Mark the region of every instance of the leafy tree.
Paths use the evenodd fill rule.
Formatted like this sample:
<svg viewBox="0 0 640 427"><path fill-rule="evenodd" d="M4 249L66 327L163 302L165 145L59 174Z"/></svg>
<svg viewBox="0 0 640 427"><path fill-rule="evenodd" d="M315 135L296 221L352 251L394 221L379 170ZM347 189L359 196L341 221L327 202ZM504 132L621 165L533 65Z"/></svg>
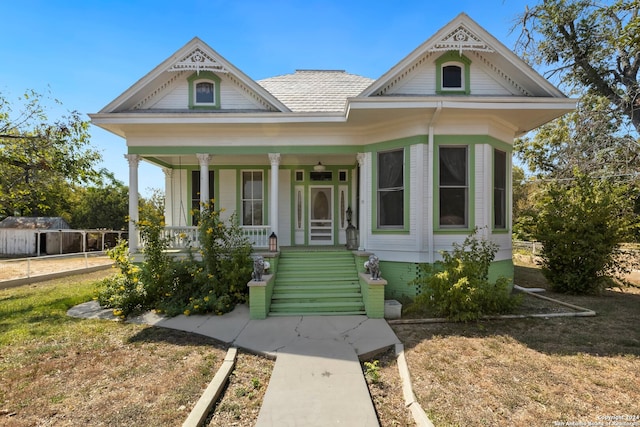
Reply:
<svg viewBox="0 0 640 427"><path fill-rule="evenodd" d="M139 214L140 218L144 218L158 222L164 222L165 206L165 200L164 193L161 189L151 189L151 197L141 197L139 200Z"/></svg>
<svg viewBox="0 0 640 427"><path fill-rule="evenodd" d="M620 0L605 2L593 0L544 0L539 4L526 10L518 19L522 30L518 43L518 50L535 65L542 65L549 69L548 75L557 77L561 83L582 92L582 87L594 95L605 97L621 115L626 117L635 128L636 132L640 132L640 86L638 80L640 65L640 3L636 0Z"/></svg>
<svg viewBox="0 0 640 427"><path fill-rule="evenodd" d="M70 218L69 222L72 228L85 229L104 228L118 230L126 228L127 223L126 218L128 214L128 187L121 182L115 179L112 174L105 173L111 182L98 186L85 187L75 186L70 208Z"/></svg>
<svg viewBox="0 0 640 427"><path fill-rule="evenodd" d="M96 163L101 159L100 153L90 147L88 127L89 123L83 119L78 112L73 111L52 122L49 121L45 101L53 101L56 105L61 103L56 100L51 100L34 91L27 91L14 106L0 93L0 173L2 177L0 181L0 216L15 215L40 215L51 214L61 198L59 191L66 183L84 184L99 180L100 172L95 170Z"/></svg>
<svg viewBox="0 0 640 427"><path fill-rule="evenodd" d="M626 240L633 228L632 215L634 200L632 187L602 179L595 179L577 172L575 178L571 180L551 182L539 201L540 218L537 224L536 238L543 244L543 272L553 288L558 291L577 294L596 293L613 283L611 279L622 276L618 273L624 273L624 264L619 263L617 258L619 244Z"/></svg>
<svg viewBox="0 0 640 427"><path fill-rule="evenodd" d="M640 169L640 144L632 135L624 131L624 119L617 110L612 108L608 100L604 97L585 94L575 111L543 126L535 134L516 140L514 147L519 156L526 164L529 170L536 173L539 178L568 179L572 178L575 170L588 175L623 180L635 180Z"/></svg>
<svg viewBox="0 0 640 427"><path fill-rule="evenodd" d="M531 177L527 177L523 169L518 166L514 166L512 171L513 193L513 234L515 239L522 240L531 240L535 231L535 222L538 215L535 201L540 190L540 181L536 180Z"/></svg>

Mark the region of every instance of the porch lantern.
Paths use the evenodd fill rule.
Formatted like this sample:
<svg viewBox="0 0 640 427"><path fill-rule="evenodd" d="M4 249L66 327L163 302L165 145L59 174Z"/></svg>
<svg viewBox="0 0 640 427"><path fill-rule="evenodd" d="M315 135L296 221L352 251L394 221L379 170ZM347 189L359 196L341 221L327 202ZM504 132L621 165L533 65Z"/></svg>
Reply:
<svg viewBox="0 0 640 427"><path fill-rule="evenodd" d="M269 251L272 252L276 252L277 250L277 237L275 233L273 231L269 237Z"/></svg>
<svg viewBox="0 0 640 427"><path fill-rule="evenodd" d="M356 227L352 225L352 210L350 206L349 206L346 211L348 225L345 230L346 234L346 242L347 240L346 248L349 250L356 250L358 247L358 240L357 231Z"/></svg>

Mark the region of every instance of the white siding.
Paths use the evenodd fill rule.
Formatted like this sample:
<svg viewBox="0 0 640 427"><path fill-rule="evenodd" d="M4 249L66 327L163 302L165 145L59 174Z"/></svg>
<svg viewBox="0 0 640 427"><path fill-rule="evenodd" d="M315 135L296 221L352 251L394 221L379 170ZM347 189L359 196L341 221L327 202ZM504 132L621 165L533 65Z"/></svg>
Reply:
<svg viewBox="0 0 640 427"><path fill-rule="evenodd" d="M188 109L189 101L188 81L184 78L176 82L141 107L144 109ZM266 109L253 99L243 90L225 76L221 76L220 89L220 108L230 110L245 110Z"/></svg>
<svg viewBox="0 0 640 427"><path fill-rule="evenodd" d="M424 64L406 77L406 79L401 82L396 86L391 88L386 94L401 95L431 95L435 94L436 88L436 71L435 66L432 62L431 64Z"/></svg>
<svg viewBox="0 0 640 427"><path fill-rule="evenodd" d="M236 169L222 169L218 171L219 186L218 184L219 191L219 195L215 198L220 202L215 205L225 209L225 211L221 213L221 219L226 221L237 209L237 192Z"/></svg>
<svg viewBox="0 0 640 427"><path fill-rule="evenodd" d="M172 173L171 187L164 190L171 193L172 207L172 221L171 226L186 226L191 225L190 204L189 194L187 192L187 170L174 169Z"/></svg>
<svg viewBox="0 0 640 427"><path fill-rule="evenodd" d="M0 229L0 254L9 255L31 255L36 254L36 232L32 230L4 229Z"/></svg>
<svg viewBox="0 0 640 427"><path fill-rule="evenodd" d="M471 95L505 95L505 96L517 94L515 90L511 91L501 84L489 73L487 69L476 63L472 63L470 67L470 84L471 82L470 91Z"/></svg>

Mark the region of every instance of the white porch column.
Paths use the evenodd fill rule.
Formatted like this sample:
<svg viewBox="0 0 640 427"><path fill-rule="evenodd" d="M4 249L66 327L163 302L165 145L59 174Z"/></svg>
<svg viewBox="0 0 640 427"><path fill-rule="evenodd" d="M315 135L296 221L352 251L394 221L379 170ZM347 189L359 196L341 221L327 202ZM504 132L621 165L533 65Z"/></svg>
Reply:
<svg viewBox="0 0 640 427"><path fill-rule="evenodd" d="M278 199L279 177L279 173L280 153L270 153L268 154L271 165L270 200L270 223L272 232L278 235Z"/></svg>
<svg viewBox="0 0 640 427"><path fill-rule="evenodd" d="M200 210L202 211L206 205L210 202L209 188L209 161L211 157L209 154L200 153L196 154L199 161L200 169Z"/></svg>
<svg viewBox="0 0 640 427"><path fill-rule="evenodd" d="M139 200L138 187L138 165L139 167L140 156L136 154L127 154L123 156L128 160L129 166L129 220L128 233L129 249L130 253L136 253L138 250L138 236L135 223L139 220L139 213L138 204Z"/></svg>
<svg viewBox="0 0 640 427"><path fill-rule="evenodd" d="M174 226L173 219L173 169L169 168L162 168L165 176L165 207L164 211L165 223L168 226Z"/></svg>
<svg viewBox="0 0 640 427"><path fill-rule="evenodd" d="M366 153L357 153L356 157L360 170L359 184L360 188L359 190L360 198L358 225L359 243L359 250L364 251L367 245L367 223L366 219L370 211L370 204L365 203L368 198L367 184L369 175L368 169L366 166Z"/></svg>

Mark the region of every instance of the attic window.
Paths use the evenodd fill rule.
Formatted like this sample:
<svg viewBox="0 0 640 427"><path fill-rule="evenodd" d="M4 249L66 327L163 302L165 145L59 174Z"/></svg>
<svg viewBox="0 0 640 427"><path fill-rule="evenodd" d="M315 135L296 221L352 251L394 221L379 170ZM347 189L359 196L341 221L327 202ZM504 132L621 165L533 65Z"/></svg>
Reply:
<svg viewBox="0 0 640 427"><path fill-rule="evenodd" d="M198 73L193 73L187 80L189 87L189 109L220 109L220 78L212 72L208 71L201 71Z"/></svg>
<svg viewBox="0 0 640 427"><path fill-rule="evenodd" d="M442 68L442 89L463 89L463 84L462 67L458 65L444 65Z"/></svg>
<svg viewBox="0 0 640 427"><path fill-rule="evenodd" d="M466 57L458 52L449 51L436 60L436 94L470 94L470 67L471 61Z"/></svg>
<svg viewBox="0 0 640 427"><path fill-rule="evenodd" d="M202 104L206 104L210 105L215 103L215 91L214 93L215 84L211 82L199 82L195 84L196 98L195 103L198 105Z"/></svg>

